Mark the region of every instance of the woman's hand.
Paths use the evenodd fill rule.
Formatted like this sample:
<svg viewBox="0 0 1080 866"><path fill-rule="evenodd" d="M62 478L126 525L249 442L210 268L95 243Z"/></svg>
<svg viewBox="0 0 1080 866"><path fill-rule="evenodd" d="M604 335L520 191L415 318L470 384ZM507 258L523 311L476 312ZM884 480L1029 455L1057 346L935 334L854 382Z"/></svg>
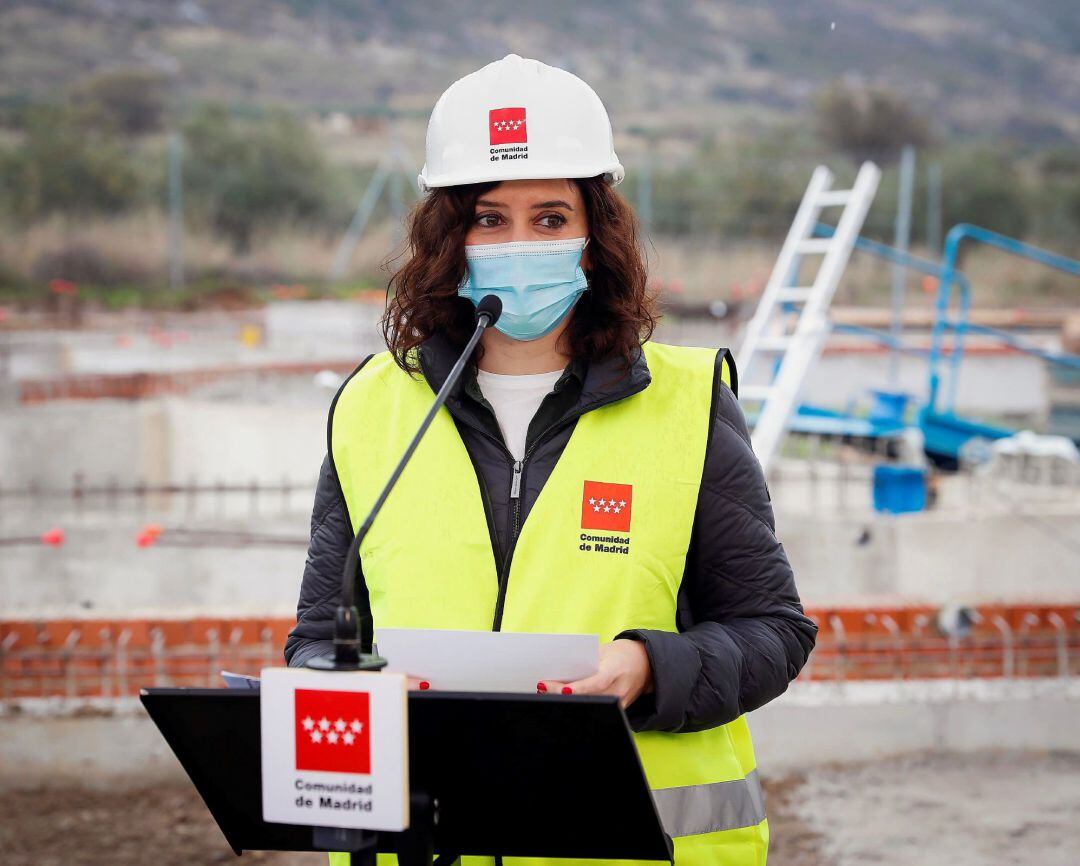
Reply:
<svg viewBox="0 0 1080 866"><path fill-rule="evenodd" d="M651 666L644 643L636 640L620 639L600 646L598 672L590 677L574 682L541 681L537 686L538 692L560 694L600 694L617 696L623 709L629 706L641 695L653 691Z"/></svg>

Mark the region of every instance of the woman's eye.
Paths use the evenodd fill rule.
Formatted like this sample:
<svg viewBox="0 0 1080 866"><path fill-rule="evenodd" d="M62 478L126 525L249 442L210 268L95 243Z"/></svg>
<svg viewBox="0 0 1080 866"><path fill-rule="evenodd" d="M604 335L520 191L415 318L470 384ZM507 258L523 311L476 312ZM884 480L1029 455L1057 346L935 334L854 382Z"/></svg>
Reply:
<svg viewBox="0 0 1080 866"><path fill-rule="evenodd" d="M500 218L498 214L490 213L479 215L476 220L477 224L483 227L494 227L498 225Z"/></svg>
<svg viewBox="0 0 1080 866"><path fill-rule="evenodd" d="M542 226L546 228L558 228L566 223L566 218L559 214L549 214L541 217L539 221Z"/></svg>

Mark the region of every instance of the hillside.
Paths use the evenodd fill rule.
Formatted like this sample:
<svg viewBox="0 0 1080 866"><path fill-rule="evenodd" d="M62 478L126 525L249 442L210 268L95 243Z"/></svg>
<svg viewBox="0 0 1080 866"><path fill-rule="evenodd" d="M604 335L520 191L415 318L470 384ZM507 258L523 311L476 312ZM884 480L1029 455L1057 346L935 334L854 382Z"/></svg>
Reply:
<svg viewBox="0 0 1080 866"><path fill-rule="evenodd" d="M217 99L240 105L286 104L307 110L424 115L448 80L512 50L579 71L601 91L620 124L664 130L708 131L803 110L822 86L838 77L893 88L934 118L943 132L1051 143L1080 141L1080 5L1072 0L1027 0L1023 3L893 0L887 4L849 0L792 3L787 0L637 3L602 0L516 4L486 0L455 0L451 3L407 3L376 0L181 0L78 0L30 3L9 1L0 6L0 103L9 107L49 98L88 74L115 67L153 67L168 74L178 101Z"/></svg>

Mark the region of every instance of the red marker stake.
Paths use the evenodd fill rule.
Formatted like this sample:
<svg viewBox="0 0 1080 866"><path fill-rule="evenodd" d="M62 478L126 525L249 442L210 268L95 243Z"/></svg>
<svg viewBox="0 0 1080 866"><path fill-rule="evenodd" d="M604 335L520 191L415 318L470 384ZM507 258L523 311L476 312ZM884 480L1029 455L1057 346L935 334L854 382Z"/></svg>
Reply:
<svg viewBox="0 0 1080 866"><path fill-rule="evenodd" d="M63 545L65 539L65 535L63 530L57 527L44 532L40 537L41 543L47 545L57 547Z"/></svg>

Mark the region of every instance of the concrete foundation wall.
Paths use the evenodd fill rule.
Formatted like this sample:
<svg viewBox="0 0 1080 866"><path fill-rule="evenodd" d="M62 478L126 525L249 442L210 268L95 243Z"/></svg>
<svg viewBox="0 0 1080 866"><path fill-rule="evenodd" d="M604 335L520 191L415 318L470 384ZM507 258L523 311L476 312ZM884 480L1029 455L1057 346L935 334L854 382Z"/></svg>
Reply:
<svg viewBox="0 0 1080 866"><path fill-rule="evenodd" d="M226 401L168 399L133 402L117 401L69 402L23 407L0 414L0 480L4 487L21 487L35 482L43 487L70 488L74 476L81 472L87 484L104 483L112 479L125 486L142 481L155 484L185 483L192 477L202 482L279 483L283 480L315 482L326 444L326 418L332 394L327 394L324 405L274 406Z"/></svg>
<svg viewBox="0 0 1080 866"><path fill-rule="evenodd" d="M1055 679L1021 681L999 680L964 681L815 683L794 685L787 693L749 716L760 767L767 773L780 773L826 763L855 762L930 751L963 752L1003 749L1080 751L1080 725L1075 724L1080 707L1080 681Z"/></svg>
<svg viewBox="0 0 1080 866"><path fill-rule="evenodd" d="M898 516L867 514L846 516L777 514L777 529L793 567L804 603L827 604L858 598L898 596L912 603L925 602L1019 600L1027 598L1071 601L1080 598L1077 555L1073 546L1076 534L1077 510L1028 511L1022 516L1014 513L968 514L961 512L935 512Z"/></svg>
<svg viewBox="0 0 1080 866"><path fill-rule="evenodd" d="M221 479L243 483L253 480L274 484L283 480L315 482L326 447L326 424L331 394L323 407L298 406L285 408L270 406L184 400L165 401L162 407L167 435L167 472L172 479L182 482L189 477Z"/></svg>
<svg viewBox="0 0 1080 866"><path fill-rule="evenodd" d="M1080 725L1075 724L1080 707L1080 683L1073 681L1015 681L812 684L793 686L789 693L749 716L760 769L769 776L823 764L863 761L931 751L966 752L1003 749L1080 751ZM70 782L94 786L121 780L152 781L182 777L182 770L153 724L135 701L106 704L99 711L85 705L75 714L57 715L64 705L39 701L24 712L0 714L0 789Z"/></svg>
<svg viewBox="0 0 1080 866"><path fill-rule="evenodd" d="M970 355L964 358L956 395L956 408L958 412L1006 416L1044 416L1048 408L1048 386L1045 362L1035 357L1008 353L1008 355ZM917 406L926 399L928 392L928 367L926 359L904 355L900 362L896 388L889 387L889 354L879 353L825 354L809 375L803 397L807 403L844 408L852 398L863 397L872 387L897 390L910 394ZM947 376L947 358L941 374Z"/></svg>
<svg viewBox="0 0 1080 866"><path fill-rule="evenodd" d="M804 604L817 606L875 600L938 604L953 601L973 604L1000 601L1045 600L1072 603L1080 598L1076 554L1061 542L1075 536L1076 514L1043 514L1035 522L1006 515L975 517L934 513L899 517L872 515L837 517L778 516L778 530L793 567ZM298 541L288 547L136 547L135 538L146 518L134 513L107 521L69 524L65 547L15 546L0 556L0 614L11 617L64 615L76 612L123 616L158 610L285 616L293 613L304 566L311 497L295 495L296 510L289 514L274 514L272 499L265 517L251 516L245 496L236 505L245 516L184 520L182 515L166 522L170 525L244 528Z"/></svg>
<svg viewBox="0 0 1080 866"><path fill-rule="evenodd" d="M112 526L106 532L88 526L69 531L66 545L59 549L36 546L13 547L0 558L0 614L9 618L61 616L73 613L131 616L158 611L174 616L224 613L283 616L294 615L305 559L306 520L298 517L285 527L281 521L268 521L259 531L300 539L296 546L235 548L221 547L196 548L160 546L139 549L134 542L140 522L133 518L129 529Z"/></svg>
<svg viewBox="0 0 1080 866"><path fill-rule="evenodd" d="M165 481L161 454L156 452L161 440L162 411L159 402L133 403L100 401L90 411L85 404L70 402L18 408L0 412L0 482L5 487L22 487L34 483L47 487L70 487L74 475L82 471L90 482L115 477L121 482L133 482L139 477L158 482Z"/></svg>

